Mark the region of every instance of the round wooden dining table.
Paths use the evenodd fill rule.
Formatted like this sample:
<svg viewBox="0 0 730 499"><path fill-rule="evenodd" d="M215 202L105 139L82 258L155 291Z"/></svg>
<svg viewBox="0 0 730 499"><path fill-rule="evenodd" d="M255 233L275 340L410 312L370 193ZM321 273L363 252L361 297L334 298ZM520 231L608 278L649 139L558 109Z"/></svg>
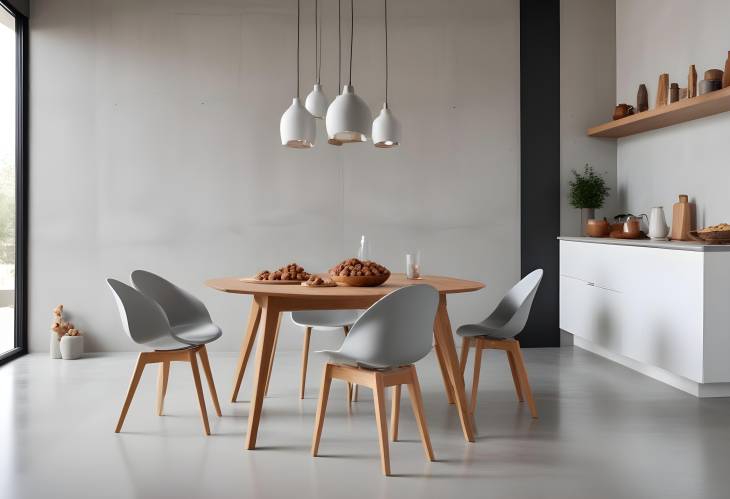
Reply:
<svg viewBox="0 0 730 499"><path fill-rule="evenodd" d="M237 277L214 278L205 282L208 287L227 293L253 295L248 324L236 366L231 402L235 402L237 397L252 348L261 325L255 361L255 378L248 420L248 428L245 447L250 450L256 448L257 434L269 375L276 347L279 326L282 313L301 310L366 309L382 297L399 288L415 284L429 284L438 290L440 298L434 325L435 350L442 375L448 402L455 405L459 415L464 437L469 443L475 440L474 426L466 400L464 380L460 368L448 313L446 294L477 291L485 286L480 282L440 276L425 276L418 280L406 279L405 274L392 274L384 284L376 287L307 287L299 285L270 284L247 281Z"/></svg>

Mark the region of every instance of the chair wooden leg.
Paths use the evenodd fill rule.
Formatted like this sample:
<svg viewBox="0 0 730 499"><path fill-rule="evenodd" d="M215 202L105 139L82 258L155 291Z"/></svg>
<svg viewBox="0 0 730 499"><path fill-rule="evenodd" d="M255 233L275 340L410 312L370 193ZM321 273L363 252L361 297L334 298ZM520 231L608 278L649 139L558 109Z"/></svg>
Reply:
<svg viewBox="0 0 730 499"><path fill-rule="evenodd" d="M317 456L319 447L327 405L331 383L331 374L332 366L329 362L325 367L322 381L316 415L315 424L311 450L312 456Z"/></svg>
<svg viewBox="0 0 730 499"><path fill-rule="evenodd" d="M410 384L408 384L409 396L411 400L412 407L424 448L426 458L430 461L434 461L434 455L426 422L423 405L423 401L419 383L415 367L411 367L411 376L412 380Z"/></svg>
<svg viewBox="0 0 730 499"><path fill-rule="evenodd" d="M280 312L277 319L276 331L273 348L271 352L271 356L268 369L265 388L264 397L268 395L269 386L273 368L275 353L278 345L278 341L280 328L281 318L282 314Z"/></svg>
<svg viewBox="0 0 730 499"><path fill-rule="evenodd" d="M538 415L535 402L532 393L524 360L519 343L515 341L516 344L513 351L522 389L523 395L527 401L532 417L537 419Z"/></svg>
<svg viewBox="0 0 730 499"><path fill-rule="evenodd" d="M159 417L163 415L163 411L164 401L167 389L170 366L170 361L164 361L160 363L158 372L157 395L156 413Z"/></svg>
<svg viewBox="0 0 730 499"><path fill-rule="evenodd" d="M389 476L390 472L389 445L388 442L387 421L385 405L385 400L384 385L381 373L375 373L375 384L373 392L375 412L381 456L381 468L384 475Z"/></svg>
<svg viewBox="0 0 730 499"><path fill-rule="evenodd" d="M348 382L347 389L348 400L348 404L352 405L353 399L357 402L357 385ZM347 336L349 332L349 326L343 326L344 335Z"/></svg>
<svg viewBox="0 0 730 499"><path fill-rule="evenodd" d="M516 394L519 402L523 402L524 400L518 372L516 367L515 356L514 352L511 350L507 350L506 352L510 367Z"/></svg>
<svg viewBox="0 0 730 499"><path fill-rule="evenodd" d="M300 400L304 398L306 379L308 360L309 347L312 328L310 327L306 327L304 335L303 345L301 359L301 371L300 390L299 394L300 396Z"/></svg>
<svg viewBox="0 0 730 499"><path fill-rule="evenodd" d="M205 435L210 435L210 429L201 382L196 357L196 349L191 349L188 354L197 396L199 404L201 417L203 424Z"/></svg>
<svg viewBox="0 0 730 499"><path fill-rule="evenodd" d="M198 355L200 356L201 363L207 382L213 403L216 414L220 418L222 414L213 378L206 347L204 344L198 351Z"/></svg>
<svg viewBox="0 0 730 499"><path fill-rule="evenodd" d="M400 412L401 385L394 385L392 388L392 395L391 418L391 441L395 442L398 438L399 412Z"/></svg>
<svg viewBox="0 0 730 499"><path fill-rule="evenodd" d="M470 404L470 413L474 414L476 407L480 374L480 369L482 357L482 347L477 339L475 346L474 368L473 372L472 389Z"/></svg>
<svg viewBox="0 0 730 499"><path fill-rule="evenodd" d="M138 385L146 363L144 359L145 354L140 352L130 384L125 401L116 426L115 433L119 433L121 430L129 408Z"/></svg>
<svg viewBox="0 0 730 499"><path fill-rule="evenodd" d="M445 363L446 362L444 357L443 352L438 343L434 343L434 348L441 373L444 386L447 398L448 404L454 404L453 388L451 385Z"/></svg>
<svg viewBox="0 0 730 499"><path fill-rule="evenodd" d="M468 337L462 337L460 357L460 367L462 375L465 373L465 369L468 357L469 349L472 343L472 339Z"/></svg>

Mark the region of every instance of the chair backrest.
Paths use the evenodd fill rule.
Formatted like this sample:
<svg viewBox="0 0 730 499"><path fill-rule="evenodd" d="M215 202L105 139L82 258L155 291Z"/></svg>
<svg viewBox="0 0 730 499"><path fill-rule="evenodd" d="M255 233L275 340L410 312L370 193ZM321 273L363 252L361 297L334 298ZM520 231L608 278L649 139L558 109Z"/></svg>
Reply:
<svg viewBox="0 0 730 499"><path fill-rule="evenodd" d="M171 326L177 326L183 324L194 324L212 322L208 310L201 301L189 293L163 278L153 273L142 270L134 270L131 275L132 282L136 288L146 296L159 304L164 311Z"/></svg>
<svg viewBox="0 0 730 499"><path fill-rule="evenodd" d="M494 311L486 320L491 322L496 321L504 323L499 332L499 336L505 338L510 338L515 336L523 330L528 319L532 304L543 275L543 269L537 269L526 276L510 289Z"/></svg>
<svg viewBox="0 0 730 499"><path fill-rule="evenodd" d="M171 336L170 325L164 312L160 305L132 287L115 279L107 279L108 284L114 294L123 325L125 331L133 341L139 344L144 344L165 336Z"/></svg>
<svg viewBox="0 0 730 499"><path fill-rule="evenodd" d="M439 299L437 290L430 285L420 284L398 289L379 300L361 315L353 325L339 352L355 359L366 367L384 368L412 364L427 355L432 347L434 321Z"/></svg>

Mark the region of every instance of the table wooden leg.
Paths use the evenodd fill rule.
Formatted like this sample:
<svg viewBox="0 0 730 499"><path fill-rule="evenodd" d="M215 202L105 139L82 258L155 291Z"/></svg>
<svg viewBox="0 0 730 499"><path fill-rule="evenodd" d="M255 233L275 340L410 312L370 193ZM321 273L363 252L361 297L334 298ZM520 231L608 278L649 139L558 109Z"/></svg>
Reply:
<svg viewBox="0 0 730 499"><path fill-rule="evenodd" d="M440 368L447 398L448 404L454 404L454 398L453 389L449 380L448 372L447 372L443 355L439 346L437 342L434 346L434 349L437 356L437 360Z"/></svg>
<svg viewBox="0 0 730 499"><path fill-rule="evenodd" d="M240 351L235 371L233 389L231 397L231 402L236 402L250 353L254 344L261 316L261 307L255 298L252 301L247 329L245 335Z"/></svg>
<svg viewBox="0 0 730 499"><path fill-rule="evenodd" d="M263 327L259 339L255 362L255 378L249 413L245 448L251 450L255 449L259 423L261 415L267 379L273 351L279 317L279 311L270 298L263 298L261 303L262 309L261 321Z"/></svg>
<svg viewBox="0 0 730 499"><path fill-rule="evenodd" d="M439 305L436 317L434 330L436 343L439 345L454 393L455 401L459 415L465 439L469 442L475 442L472 417L467 406L464 380L461 372L447 309L445 294L440 294Z"/></svg>
<svg viewBox="0 0 730 499"><path fill-rule="evenodd" d="M269 387L272 371L274 359L275 354L278 343L279 333L282 314L280 313L277 320L276 331L274 342L274 346L271 353L271 359L269 365L269 369L267 375L266 385L265 390L265 396L269 395L268 394Z"/></svg>

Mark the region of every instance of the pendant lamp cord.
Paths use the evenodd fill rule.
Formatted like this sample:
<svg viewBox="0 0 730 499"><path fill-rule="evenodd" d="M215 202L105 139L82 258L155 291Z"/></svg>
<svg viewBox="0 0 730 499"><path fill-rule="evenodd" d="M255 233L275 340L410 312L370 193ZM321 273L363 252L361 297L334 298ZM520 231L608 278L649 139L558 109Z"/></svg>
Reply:
<svg viewBox="0 0 730 499"><path fill-rule="evenodd" d="M342 90L341 79L341 1L343 0L338 0L338 95L340 95Z"/></svg>
<svg viewBox="0 0 730 499"><path fill-rule="evenodd" d="M316 83L320 85L321 63L321 35L320 31L321 27L318 6L318 0L315 0L315 71Z"/></svg>
<svg viewBox="0 0 730 499"><path fill-rule="evenodd" d="M388 89L389 75L388 52L388 19L387 0L384 0L384 16L385 38L385 107L388 108Z"/></svg>
<svg viewBox="0 0 730 499"><path fill-rule="evenodd" d="M296 94L298 100L300 96L299 86L300 72L300 12L300 0L297 0L297 77L296 86L297 84Z"/></svg>
<svg viewBox="0 0 730 499"><path fill-rule="evenodd" d="M351 86L352 84L352 68L353 50L354 28L354 0L351 0L351 26L350 53L349 76L349 81L348 85Z"/></svg>

